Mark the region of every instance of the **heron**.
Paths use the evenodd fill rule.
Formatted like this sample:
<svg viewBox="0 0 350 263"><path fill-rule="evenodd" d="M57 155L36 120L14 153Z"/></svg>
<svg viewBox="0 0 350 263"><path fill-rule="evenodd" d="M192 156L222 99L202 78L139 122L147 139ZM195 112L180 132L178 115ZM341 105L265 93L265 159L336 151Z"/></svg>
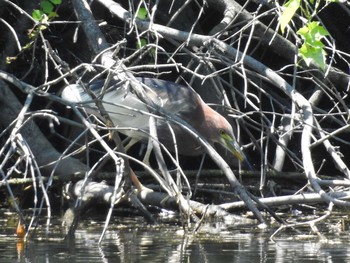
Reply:
<svg viewBox="0 0 350 263"><path fill-rule="evenodd" d="M182 85L170 81L153 78L143 77L136 77L136 80L142 85L147 96L154 104L164 112L168 112L176 116L188 124L212 146L219 144L233 154L233 156L250 168L252 168L236 140L232 127L225 117L217 112L204 102L198 93L193 90L190 86ZM117 125L118 131L131 138L130 146L136 142L142 142L147 143L149 139L149 117L151 116L150 105L146 105L130 87L127 82L113 78L108 81L102 79L94 81L87 85L89 92L80 84L72 84L65 87L62 92L61 97L68 102L77 104L87 111L86 112L102 118L94 100L100 100L105 110L114 124ZM176 147L178 154L188 156L197 156L206 153L206 147L190 133L184 129L182 125L172 122L168 122L165 118L157 120L156 124L158 140L170 151L174 152ZM175 147L173 134L175 134L176 142ZM170 132L168 123L174 132ZM130 126L132 129L125 128Z"/></svg>

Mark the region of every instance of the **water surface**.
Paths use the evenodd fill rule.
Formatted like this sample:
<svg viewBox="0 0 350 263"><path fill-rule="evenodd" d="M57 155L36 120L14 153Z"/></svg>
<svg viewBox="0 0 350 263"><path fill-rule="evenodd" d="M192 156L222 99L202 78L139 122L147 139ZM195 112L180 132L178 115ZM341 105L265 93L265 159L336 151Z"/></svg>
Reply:
<svg viewBox="0 0 350 263"><path fill-rule="evenodd" d="M243 227L230 227L221 223L205 224L199 233L186 232L180 225L173 222L164 224L154 225L147 224L142 216L124 217L113 217L102 243L98 246L98 241L102 232L104 222L103 218L93 219L86 218L80 224L73 240L63 240L64 235L59 218L53 218L48 236L40 227L36 232L36 236L23 244L14 234L14 228L11 216L6 216L0 222L1 227L0 238L0 262L43 262L47 263L60 262L95 262L216 262L350 262L350 241L348 231L342 231L338 233L327 233L328 240L322 240L315 235L308 235L308 228L302 234L297 231L286 231L277 236L274 241L270 240L271 235L275 229L261 230L255 226Z"/></svg>

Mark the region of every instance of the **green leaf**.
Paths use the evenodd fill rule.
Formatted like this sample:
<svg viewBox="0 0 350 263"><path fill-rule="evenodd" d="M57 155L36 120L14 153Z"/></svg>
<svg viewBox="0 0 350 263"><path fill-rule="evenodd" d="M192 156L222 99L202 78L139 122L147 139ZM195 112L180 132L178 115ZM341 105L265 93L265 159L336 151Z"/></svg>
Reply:
<svg viewBox="0 0 350 263"><path fill-rule="evenodd" d="M148 14L147 10L145 9L147 8L139 8L138 12L137 13L137 18L142 19L140 20L145 20L147 18Z"/></svg>
<svg viewBox="0 0 350 263"><path fill-rule="evenodd" d="M300 28L297 32L297 34L301 35L304 39L306 38L309 31L309 29L307 25L303 26L305 27Z"/></svg>
<svg viewBox="0 0 350 263"><path fill-rule="evenodd" d="M62 0L50 0L51 3L55 5L58 5L62 3Z"/></svg>
<svg viewBox="0 0 350 263"><path fill-rule="evenodd" d="M310 33L314 38L317 41L319 41L326 36L330 35L329 34L329 32L321 25L320 27L319 22L311 22L309 27L310 29Z"/></svg>
<svg viewBox="0 0 350 263"><path fill-rule="evenodd" d="M322 70L324 70L326 66L326 52L321 48L316 48L312 46L306 45L308 44L303 44L299 50L299 54L302 56L308 67L311 63L312 62L319 66Z"/></svg>
<svg viewBox="0 0 350 263"><path fill-rule="evenodd" d="M140 49L148 44L148 41L146 39L142 38L141 38L137 40L136 47L138 49Z"/></svg>
<svg viewBox="0 0 350 263"><path fill-rule="evenodd" d="M323 48L324 46L322 42L321 41L324 37L329 35L329 33L323 26L319 25L319 22L309 22L308 24L298 30L297 33L298 34L304 39L304 43L306 43L311 46L318 48Z"/></svg>
<svg viewBox="0 0 350 263"><path fill-rule="evenodd" d="M42 11L46 14L51 14L49 13L53 12L54 8L54 6L50 1L44 0L42 2L41 0L41 5Z"/></svg>
<svg viewBox="0 0 350 263"><path fill-rule="evenodd" d="M303 45L299 49L299 53L302 57L308 66L312 62L319 66L320 68L324 70L326 66L326 53L324 49L324 45L321 40L325 37L329 35L329 32L318 22L314 21L309 23L297 31L297 32L301 37L304 41Z"/></svg>
<svg viewBox="0 0 350 263"><path fill-rule="evenodd" d="M37 21L40 21L41 20L43 15L44 15L43 11L36 9L32 12L32 18Z"/></svg>
<svg viewBox="0 0 350 263"><path fill-rule="evenodd" d="M284 6L285 8L280 18L280 27L283 34L284 34L285 29L289 23L300 6L300 0L289 0Z"/></svg>
<svg viewBox="0 0 350 263"><path fill-rule="evenodd" d="M50 12L52 13L48 14L48 17L49 19L59 17L59 15L55 12Z"/></svg>

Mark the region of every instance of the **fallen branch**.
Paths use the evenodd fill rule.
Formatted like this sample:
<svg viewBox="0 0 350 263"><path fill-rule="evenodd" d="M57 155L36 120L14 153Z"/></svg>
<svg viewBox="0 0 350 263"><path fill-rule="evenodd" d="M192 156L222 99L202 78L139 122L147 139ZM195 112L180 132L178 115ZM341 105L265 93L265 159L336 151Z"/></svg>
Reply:
<svg viewBox="0 0 350 263"><path fill-rule="evenodd" d="M303 194L284 196L275 197L259 198L260 202L269 206L274 207L284 205L291 205L295 204L300 205L300 204L321 203L329 203L317 193L305 193ZM333 199L346 201L350 200L350 191L344 191L342 192L330 192L326 194ZM239 201L237 202L229 203L218 205L226 210L241 209L245 207L244 202Z"/></svg>

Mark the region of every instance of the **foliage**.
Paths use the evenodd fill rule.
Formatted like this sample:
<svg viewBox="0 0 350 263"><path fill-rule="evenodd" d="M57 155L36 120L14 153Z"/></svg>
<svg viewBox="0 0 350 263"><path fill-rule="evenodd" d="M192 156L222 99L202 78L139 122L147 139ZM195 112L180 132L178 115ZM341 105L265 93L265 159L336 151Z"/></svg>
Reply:
<svg viewBox="0 0 350 263"><path fill-rule="evenodd" d="M37 22L33 29L29 30L28 36L31 40L31 41L24 45L22 51L22 52L27 50L31 48L34 42L37 38L39 35L39 33L48 28L48 22L57 17L58 17L58 13L54 11L57 6L61 4L62 0L41 0L40 5L41 9L37 9L33 10L32 14L32 18ZM16 60L19 54L18 55L9 57L10 56L6 57L6 64L10 64L11 62Z"/></svg>
<svg viewBox="0 0 350 263"><path fill-rule="evenodd" d="M39 32L44 30L47 29L47 23L54 18L58 17L58 14L53 10L57 7L56 6L60 5L62 0L42 0L40 3L41 9L37 9L33 10L32 15L33 19L39 22L39 24L34 31L33 29L29 35L30 38L36 38L38 33Z"/></svg>
<svg viewBox="0 0 350 263"><path fill-rule="evenodd" d="M285 29L291 22L297 11L301 8L301 14L307 21L304 26L296 32L302 37L303 41L302 45L299 49L299 53L308 66L312 63L317 64L323 71L326 67L326 52L324 49L325 45L322 43L322 39L330 35L325 27L318 22L313 20L318 11L318 7L320 6L320 0L302 0L290 0L284 4L284 8L281 16L280 17L280 28L283 34L285 33ZM333 0L329 1L326 1L326 4L333 2L337 2L337 0ZM310 4L315 6L311 12L310 8Z"/></svg>
<svg viewBox="0 0 350 263"><path fill-rule="evenodd" d="M146 20L148 16L148 12L146 8L145 7L141 7L137 10L136 17L141 20ZM146 38L138 37L137 41L136 42L136 48L139 49L140 49L148 44L148 40Z"/></svg>
<svg viewBox="0 0 350 263"><path fill-rule="evenodd" d="M140 8L139 8L136 16L138 16L136 17L142 20L145 20L148 16L148 12L146 8L142 7Z"/></svg>
<svg viewBox="0 0 350 263"><path fill-rule="evenodd" d="M32 16L35 20L40 21L45 21L53 18L58 17L58 14L54 11L57 6L61 4L62 0L42 0L40 4L41 9L36 9L32 12Z"/></svg>
<svg viewBox="0 0 350 263"><path fill-rule="evenodd" d="M284 6L285 8L280 18L280 27L283 34L285 33L285 29L292 19L298 9L299 9L300 5L300 0L289 0Z"/></svg>
<svg viewBox="0 0 350 263"><path fill-rule="evenodd" d="M321 40L325 37L329 35L328 31L322 26L321 26L319 22L310 22L296 32L304 39L303 45L299 49L299 53L302 57L308 66L313 62L320 66L324 70L326 66L325 59L326 61L326 53L324 49L324 45Z"/></svg>

